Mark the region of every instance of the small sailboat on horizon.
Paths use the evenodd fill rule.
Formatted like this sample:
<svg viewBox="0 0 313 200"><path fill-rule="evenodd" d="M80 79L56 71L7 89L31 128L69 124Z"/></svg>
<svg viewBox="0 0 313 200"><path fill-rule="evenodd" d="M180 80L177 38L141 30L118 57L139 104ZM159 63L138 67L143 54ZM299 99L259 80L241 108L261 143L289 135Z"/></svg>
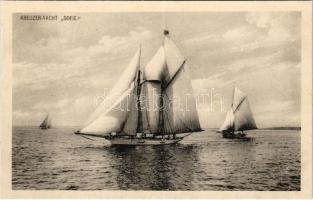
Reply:
<svg viewBox="0 0 313 200"><path fill-rule="evenodd" d="M47 114L47 115L43 121L40 125L39 127L42 129L50 129L51 127L51 117L50 119L49 114Z"/></svg>
<svg viewBox="0 0 313 200"><path fill-rule="evenodd" d="M231 106L229 111L227 112L225 121L222 125L218 131L222 133L223 137L223 138L236 139L246 138L246 133L244 133L244 130L250 130L257 129L257 127L249 104L247 95L236 87L235 87L233 91L233 97Z"/></svg>
<svg viewBox="0 0 313 200"><path fill-rule="evenodd" d="M197 110L186 61L172 40L170 39L168 30L164 30L164 36L162 44L154 56L142 70L140 62L141 58L141 48L138 49L135 55L110 92L99 106L90 117L84 127L74 133L83 136L88 136L104 138L110 141L112 145L158 145L173 144L179 142L185 137L194 132L201 131ZM183 108L180 106L181 102L174 99L179 99L186 103Z"/></svg>

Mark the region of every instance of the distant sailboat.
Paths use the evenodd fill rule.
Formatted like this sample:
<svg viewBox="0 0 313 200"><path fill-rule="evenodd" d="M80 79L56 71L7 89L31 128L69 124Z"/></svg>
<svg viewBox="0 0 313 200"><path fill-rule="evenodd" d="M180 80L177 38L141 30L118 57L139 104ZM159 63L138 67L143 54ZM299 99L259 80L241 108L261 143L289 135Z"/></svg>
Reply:
<svg viewBox="0 0 313 200"><path fill-rule="evenodd" d="M238 138L243 138L247 135L242 131L247 130L257 129L257 127L250 108L247 95L241 91L236 87L235 86L233 93L233 97L231 107L229 111L227 113L226 118L224 122L219 131L222 132L224 138L229 138L233 139Z"/></svg>
<svg viewBox="0 0 313 200"><path fill-rule="evenodd" d="M188 67L185 59L180 52L169 36L169 31L165 29L163 43L157 52L143 70L140 65L141 49L139 48L132 60L103 102L90 117L83 128L75 133L79 135L99 137L107 139L114 145L160 145L177 143L192 132L201 131L199 120L192 88L188 72ZM127 108L123 107L120 105L127 105ZM180 105L186 102L182 108Z"/></svg>
<svg viewBox="0 0 313 200"><path fill-rule="evenodd" d="M44 120L40 125L39 127L42 129L47 129L51 128L51 119L49 117L49 113Z"/></svg>

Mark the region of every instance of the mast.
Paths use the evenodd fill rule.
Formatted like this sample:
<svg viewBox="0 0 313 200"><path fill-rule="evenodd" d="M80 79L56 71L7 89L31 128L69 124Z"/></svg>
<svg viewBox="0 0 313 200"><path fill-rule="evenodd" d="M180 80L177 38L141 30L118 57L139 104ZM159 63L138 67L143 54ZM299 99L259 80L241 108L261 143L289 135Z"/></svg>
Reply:
<svg viewBox="0 0 313 200"><path fill-rule="evenodd" d="M186 58L182 55L180 51L174 43L169 36L169 30L165 29L163 33L164 35L164 40L162 46L164 50L165 62L163 72L164 73L161 80L160 105L159 123L160 131L161 135L173 135L174 139L176 134L190 132L195 132L201 130L197 112L195 100L193 94L193 88L192 88L187 64L186 63ZM184 103L183 108L181 104L181 103Z"/></svg>
<svg viewBox="0 0 313 200"><path fill-rule="evenodd" d="M163 113L164 109L164 98L163 100L164 94L164 90L163 83L161 83L161 93L159 99L160 97L159 113L159 133L164 137L164 112Z"/></svg>
<svg viewBox="0 0 313 200"><path fill-rule="evenodd" d="M137 89L136 93L137 92L136 96L137 104L138 114L137 125L136 132L139 133L143 131L142 120L141 101L140 103L141 87L141 78L140 61L141 51L141 47L140 45L139 56L139 63L137 77Z"/></svg>
<svg viewBox="0 0 313 200"><path fill-rule="evenodd" d="M233 117L232 118L230 121L231 125L230 123L230 130L233 134L235 131L235 125L234 114L235 110L233 109L235 94L235 87L234 85L232 97L232 101L230 109L231 114L229 115Z"/></svg>
<svg viewBox="0 0 313 200"><path fill-rule="evenodd" d="M161 80L161 87L160 96L159 115L159 132L163 138L165 134L164 125L164 97L166 86L166 82L163 80ZM168 37L169 35L169 31L166 27L163 32L164 37L163 40L162 45L164 49L164 43L165 37ZM168 68L166 61L166 58L165 60L165 64Z"/></svg>
<svg viewBox="0 0 313 200"><path fill-rule="evenodd" d="M139 49L119 79L105 99L94 112L84 127L77 133L81 133L92 136L104 136L114 132L118 135L126 135L133 136L137 133L148 131L154 135L169 135L190 132L195 132L201 130L190 78L186 60L177 47L169 37L169 32L166 28L163 32L164 36L163 42L161 46L149 63L141 70L140 63L141 49ZM172 101L176 97L187 100L186 109L177 109L178 102L174 102L175 105L171 105ZM120 109L120 105L128 105L129 95L134 95L131 99L131 109ZM142 102L140 97L144 94L148 101Z"/></svg>

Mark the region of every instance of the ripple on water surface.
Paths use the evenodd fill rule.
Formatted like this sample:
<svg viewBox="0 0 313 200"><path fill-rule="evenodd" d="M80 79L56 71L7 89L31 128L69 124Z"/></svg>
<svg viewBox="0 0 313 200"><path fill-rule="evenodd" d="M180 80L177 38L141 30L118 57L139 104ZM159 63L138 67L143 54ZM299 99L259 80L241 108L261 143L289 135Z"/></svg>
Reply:
<svg viewBox="0 0 313 200"><path fill-rule="evenodd" d="M237 141L224 139L212 129L190 135L178 144L169 146L110 147L106 141L98 140L91 141L73 134L74 129L66 128L57 128L46 130L41 130L36 127L13 127L13 142L12 183L13 189L30 189L87 190L225 190L254 190L267 191L274 190L278 191L295 190L300 190L300 131L280 130L271 131L267 130L250 131L249 135L255 139L249 141Z"/></svg>

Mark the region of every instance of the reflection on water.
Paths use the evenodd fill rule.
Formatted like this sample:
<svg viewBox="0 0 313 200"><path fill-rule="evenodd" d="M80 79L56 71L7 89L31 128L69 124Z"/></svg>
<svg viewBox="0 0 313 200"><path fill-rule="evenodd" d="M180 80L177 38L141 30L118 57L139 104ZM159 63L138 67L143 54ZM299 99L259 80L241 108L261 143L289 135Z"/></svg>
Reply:
<svg viewBox="0 0 313 200"><path fill-rule="evenodd" d="M191 145L187 146L180 145L160 146L150 146L126 147L114 147L109 151L114 154L119 162L117 165L117 183L120 189L148 190L189 190L191 189L189 185L184 183L192 181L193 167L193 163L195 162L196 152Z"/></svg>
<svg viewBox="0 0 313 200"><path fill-rule="evenodd" d="M66 128L56 128L44 131L34 127L13 127L12 184L13 189L50 189L73 190L300 190L300 131L269 131L259 130L248 134L255 139L251 141L243 141L223 139L221 135L209 130L203 132L192 134L176 145L162 146L112 147L103 140L90 141L72 134L74 129Z"/></svg>

